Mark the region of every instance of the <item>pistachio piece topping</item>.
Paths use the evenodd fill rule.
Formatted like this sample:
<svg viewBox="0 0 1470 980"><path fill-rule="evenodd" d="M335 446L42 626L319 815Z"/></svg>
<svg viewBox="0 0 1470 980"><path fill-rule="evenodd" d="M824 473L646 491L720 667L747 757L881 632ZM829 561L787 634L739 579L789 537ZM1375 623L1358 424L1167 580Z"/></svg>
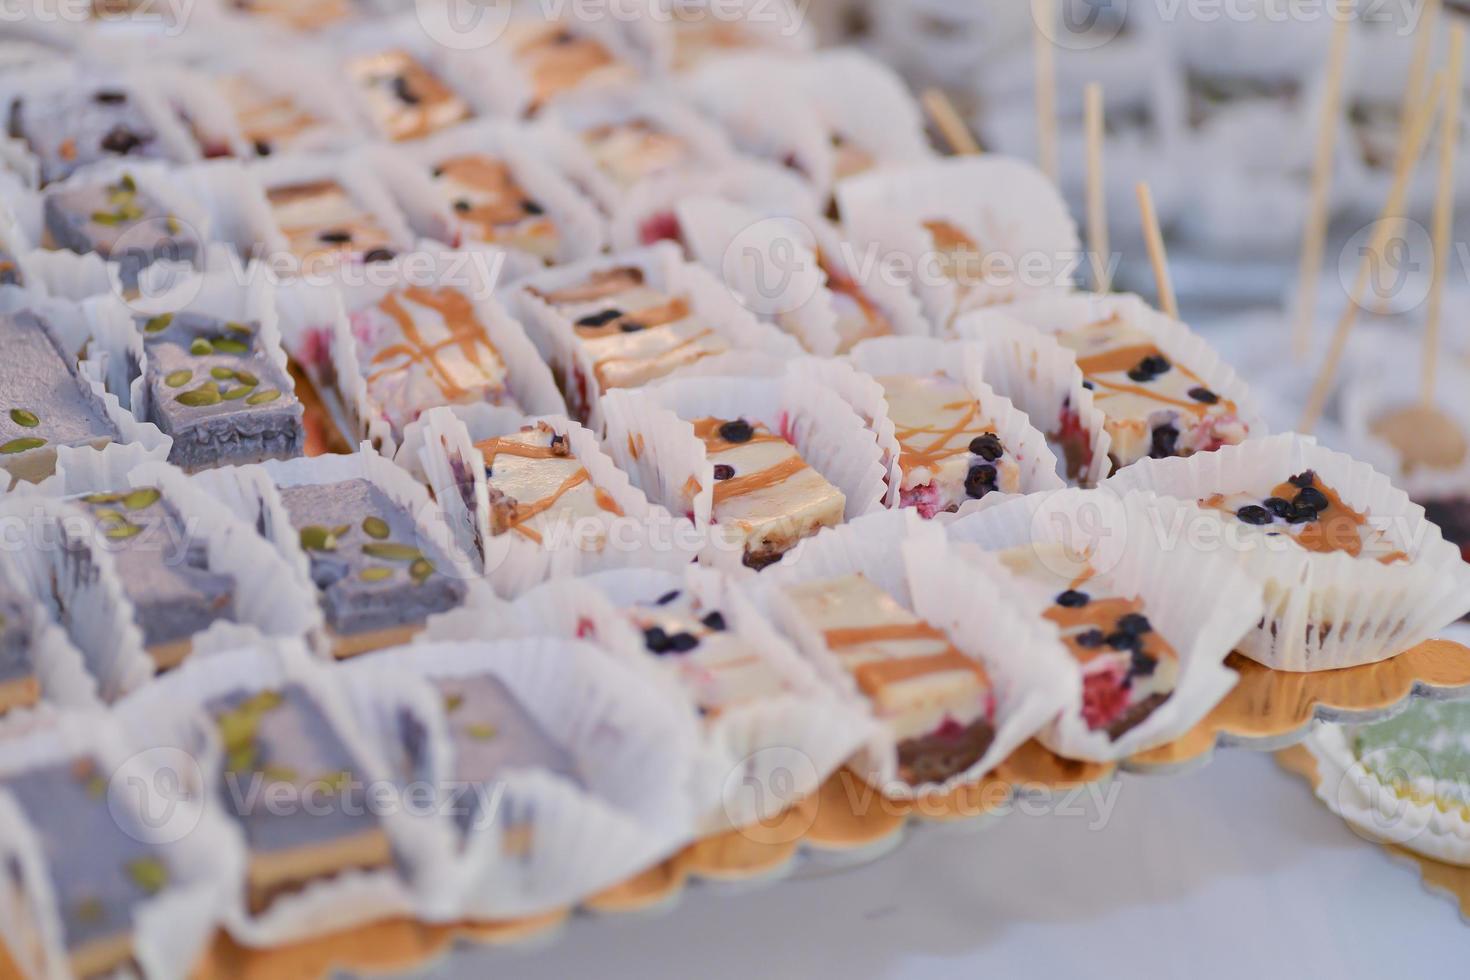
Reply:
<svg viewBox="0 0 1470 980"><path fill-rule="evenodd" d="M46 444L46 439L34 437L22 437L0 444L0 454L16 454L38 448Z"/></svg>
<svg viewBox="0 0 1470 980"><path fill-rule="evenodd" d="M327 528L316 525L310 525L300 529L299 536L301 546L304 550L321 552L335 551L337 546L336 536Z"/></svg>
<svg viewBox="0 0 1470 980"><path fill-rule="evenodd" d="M181 387L189 382L193 376L193 372L188 369L180 369L171 372L165 376L164 381L167 386L176 388Z"/></svg>
<svg viewBox="0 0 1470 980"><path fill-rule="evenodd" d="M364 569L359 576L362 581L372 583L384 581L392 577L394 573L393 569L387 566L373 566Z"/></svg>
<svg viewBox="0 0 1470 980"><path fill-rule="evenodd" d="M255 392L245 399L248 405L260 405L275 401L280 397L281 393L279 390L273 388L260 390Z"/></svg>
<svg viewBox="0 0 1470 980"><path fill-rule="evenodd" d="M369 516L363 520L362 525L363 530L369 537L379 540L384 540L389 537L391 530L387 522L378 516Z"/></svg>
<svg viewBox="0 0 1470 980"><path fill-rule="evenodd" d="M39 418L32 412L25 409L16 408L11 410L9 414L12 421L17 425L28 428L33 428L39 425Z"/></svg>
<svg viewBox="0 0 1470 980"><path fill-rule="evenodd" d="M363 553L371 557L394 561L407 561L412 562L423 558L421 551L413 546L390 542L369 542L363 546Z"/></svg>
<svg viewBox="0 0 1470 980"><path fill-rule="evenodd" d="M173 319L173 314L169 313L159 315L155 316L146 321L143 329L146 334L154 334L162 332L168 328L171 324Z"/></svg>

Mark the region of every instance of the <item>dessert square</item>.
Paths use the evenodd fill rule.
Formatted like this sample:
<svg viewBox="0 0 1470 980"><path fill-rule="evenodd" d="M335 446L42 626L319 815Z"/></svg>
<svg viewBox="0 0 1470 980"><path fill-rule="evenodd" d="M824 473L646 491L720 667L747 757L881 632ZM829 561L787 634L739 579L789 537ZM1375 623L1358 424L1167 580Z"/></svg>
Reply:
<svg viewBox="0 0 1470 980"><path fill-rule="evenodd" d="M570 23L546 22L520 28L509 40L514 62L525 74L532 95L526 112L533 113L556 97L601 80L604 84L620 79L631 79L636 75L631 66L625 64L599 39Z"/></svg>
<svg viewBox="0 0 1470 980"><path fill-rule="evenodd" d="M344 66L347 77L362 93L373 125L383 137L395 141L419 139L473 116L470 107L432 70L414 55L403 49L393 49L350 58Z"/></svg>
<svg viewBox="0 0 1470 980"><path fill-rule="evenodd" d="M262 914L281 896L296 892L314 880L353 870L372 870L392 867L393 849L377 815L364 806L360 796L366 784L352 752L316 698L299 684L288 684L277 690L236 693L212 699L205 706L223 749L218 800L241 831L249 855L246 876L247 907L252 914ZM264 800L278 797L296 802L296 806L266 806ZM264 783L261 793L252 794L252 784Z"/></svg>
<svg viewBox="0 0 1470 980"><path fill-rule="evenodd" d="M39 161L41 185L61 181L85 166L105 160L126 157L141 159L166 159L169 155L158 133L132 91L120 86L86 87L58 86L16 97L10 104L7 126L8 135L24 142Z"/></svg>
<svg viewBox="0 0 1470 980"><path fill-rule="evenodd" d="M329 122L314 113L288 92L277 90L263 90L257 81L244 74L234 74L217 80L218 89L234 116L240 131L259 157L288 152L312 134L328 126Z"/></svg>
<svg viewBox="0 0 1470 980"><path fill-rule="evenodd" d="M389 261L394 257L393 243L389 234L369 211L358 203L343 185L330 178L275 186L267 189L267 200L273 216L291 251L302 264L336 256L356 256L367 262Z"/></svg>
<svg viewBox="0 0 1470 980"><path fill-rule="evenodd" d="M353 0L230 0L230 6L238 12L270 19L290 28L301 31L316 31L347 20L355 14Z"/></svg>
<svg viewBox="0 0 1470 980"><path fill-rule="evenodd" d="M140 487L129 490L88 494L73 501L91 520L96 545L110 553L122 590L133 607L133 620L142 633L145 648L160 670L176 667L191 652L193 636L220 620L235 622L234 595L236 584L232 576L210 571L205 542L193 536L177 509L155 487Z"/></svg>
<svg viewBox="0 0 1470 980"><path fill-rule="evenodd" d="M1107 318L1056 334L1057 341L1075 353L1086 386L1093 390L1094 405L1106 415L1106 428L1112 440L1109 454L1115 467L1123 467L1145 457L1160 458L1206 452L1243 441L1249 432L1234 402L1212 391L1188 365L1175 362L1161 350L1152 337L1117 313Z"/></svg>
<svg viewBox="0 0 1470 980"><path fill-rule="evenodd" d="M598 169L619 188L626 189L647 178L666 173L692 163L695 158L694 148L682 137L651 117L635 116L627 119L593 125L581 131L578 136Z"/></svg>
<svg viewBox="0 0 1470 980"><path fill-rule="evenodd" d="M878 377L900 448L899 466L902 474L899 506L916 508L924 519L955 510L968 499L980 499L992 491L1015 493L1020 491L1020 467L982 413L980 404L965 385L941 374L924 376L907 374Z"/></svg>
<svg viewBox="0 0 1470 980"><path fill-rule="evenodd" d="M629 606L624 612L643 635L645 649L652 658L670 672L688 694L702 716L710 719L729 709L786 693L790 688L782 674L748 640L732 630L722 610L706 607L691 590L672 590L654 600Z"/></svg>
<svg viewBox="0 0 1470 980"><path fill-rule="evenodd" d="M168 461L188 471L216 465L243 464L300 455L304 443L303 408L293 391L292 381L261 346L259 324L229 321L196 313L182 312L137 318L147 354L145 377L150 401L149 419L174 440Z"/></svg>
<svg viewBox="0 0 1470 980"><path fill-rule="evenodd" d="M441 571L451 565L418 529L413 515L367 479L357 478L334 483L301 485L281 488L281 498L310 563L310 571L333 641L335 655L345 657L407 640L432 615L454 609L466 599L466 584Z"/></svg>
<svg viewBox="0 0 1470 980"><path fill-rule="evenodd" d="M897 743L899 777L911 785L942 781L967 770L981 759L995 737L993 689L985 667L955 648L943 632L904 609L887 592L859 573L836 578L799 583L782 590L804 626L820 634L823 642L851 677L880 720L890 727Z"/></svg>
<svg viewBox="0 0 1470 980"><path fill-rule="evenodd" d="M533 199L519 183L509 163L490 154L466 153L441 160L431 171L437 187L450 204L460 225L472 240L500 245L532 254L549 264L554 260L560 246L560 232L542 205Z"/></svg>
<svg viewBox="0 0 1470 980"><path fill-rule="evenodd" d="M844 521L845 495L803 460L795 448L781 436L770 431L763 423L705 417L693 422L695 435L704 442L707 456L714 468L712 520L744 546L743 564L757 570L773 563L803 539Z"/></svg>
<svg viewBox="0 0 1470 980"><path fill-rule="evenodd" d="M475 443L484 460L490 509L490 531L495 536L512 532L540 545L555 528L568 529L578 520L606 515L622 516L622 509L607 491L594 483L585 465L572 453L567 439L545 422L537 422L511 434Z"/></svg>
<svg viewBox="0 0 1470 980"><path fill-rule="evenodd" d="M34 706L40 699L40 686L36 671L33 648L37 619L42 613L37 602L0 575L0 714L16 709Z"/></svg>
<svg viewBox="0 0 1470 980"><path fill-rule="evenodd" d="M134 958L134 917L140 906L171 886L171 869L156 849L125 830L109 806L109 778L95 759L82 755L74 759L12 774L0 781L0 788L12 795L40 841L61 926L60 943L67 955L71 975L78 977L110 976L127 968Z"/></svg>
<svg viewBox="0 0 1470 980"><path fill-rule="evenodd" d="M81 254L94 253L117 265L124 286L134 288L141 271L156 261L193 262L199 258L198 232L189 228L150 192L140 187L135 177L125 172L115 180L72 183L50 189L44 196L44 226L57 246Z"/></svg>
<svg viewBox="0 0 1470 980"><path fill-rule="evenodd" d="M405 427L430 408L446 405L492 404L519 409L509 388L507 368L471 298L455 287L409 285L385 294L374 303L351 312L349 319L350 332L358 347L358 359L370 401L384 414L399 439Z"/></svg>
<svg viewBox="0 0 1470 980"><path fill-rule="evenodd" d="M830 294L836 321L834 325L839 338L837 353L844 353L863 340L892 334L894 330L892 321L857 281L819 248L815 257Z"/></svg>
<svg viewBox="0 0 1470 980"><path fill-rule="evenodd" d="M62 351L44 319L35 312L25 310L0 316L0 346L7 352L0 360L0 389L6 401L0 414L0 467L16 478L31 480L44 478L53 471L57 446L103 446L121 437L95 392L76 373L73 360Z"/></svg>

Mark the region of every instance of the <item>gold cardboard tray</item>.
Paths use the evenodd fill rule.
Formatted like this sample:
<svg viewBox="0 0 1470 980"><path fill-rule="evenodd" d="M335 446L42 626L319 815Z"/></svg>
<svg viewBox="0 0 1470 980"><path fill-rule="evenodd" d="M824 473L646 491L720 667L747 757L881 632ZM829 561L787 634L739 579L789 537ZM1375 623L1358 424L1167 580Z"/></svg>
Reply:
<svg viewBox="0 0 1470 980"><path fill-rule="evenodd" d="M1461 918L1470 924L1470 867L1447 864L1419 855L1393 844L1381 843L1382 848L1399 863L1418 867L1424 889L1432 893L1456 902ZM1293 745L1276 753L1277 762L1286 770L1304 779L1316 791L1320 778L1315 758L1305 746Z"/></svg>

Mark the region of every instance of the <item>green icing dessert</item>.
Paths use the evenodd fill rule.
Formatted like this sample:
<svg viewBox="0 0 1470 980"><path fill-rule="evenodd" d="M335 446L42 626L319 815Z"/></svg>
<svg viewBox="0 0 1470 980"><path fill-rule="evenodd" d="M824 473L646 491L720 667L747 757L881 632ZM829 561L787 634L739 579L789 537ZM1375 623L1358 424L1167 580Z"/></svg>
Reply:
<svg viewBox="0 0 1470 980"><path fill-rule="evenodd" d="M1422 804L1434 803L1443 811L1459 810L1464 819L1470 820L1470 702L1449 703L1418 700L1405 711L1389 720L1352 729L1348 734L1352 753L1368 773L1403 798Z"/></svg>

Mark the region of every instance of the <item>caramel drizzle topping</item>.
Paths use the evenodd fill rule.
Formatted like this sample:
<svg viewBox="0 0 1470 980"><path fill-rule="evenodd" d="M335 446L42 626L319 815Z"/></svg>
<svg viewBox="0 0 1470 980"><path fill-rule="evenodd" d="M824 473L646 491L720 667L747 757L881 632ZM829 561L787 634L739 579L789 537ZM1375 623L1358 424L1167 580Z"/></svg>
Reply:
<svg viewBox="0 0 1470 980"><path fill-rule="evenodd" d="M1054 623L1062 630L1077 630L1072 634L1062 636L1063 641L1078 662L1086 663L1099 656L1118 653L1105 645L1093 648L1084 647L1078 641L1078 636L1091 628L1098 628L1105 634L1113 632L1122 616L1142 611L1143 605L1139 599L1111 598L1092 598L1087 604L1079 607L1065 607L1054 604L1044 613L1044 617ZM1143 635L1143 653L1156 659L1173 658L1178 657L1170 645L1154 630Z"/></svg>
<svg viewBox="0 0 1470 980"><path fill-rule="evenodd" d="M387 375L408 371L415 364L426 363L430 375L446 399L457 400L467 393L454 380L439 358L442 351L457 346L464 358L472 363L479 363L479 354L482 347L498 358L498 353L476 315L471 301L457 290L447 287L434 290L412 285L397 293L386 295L378 306L397 323L405 342L387 346L373 357L372 364L376 366L401 357L401 362L380 367L366 378L369 385ZM443 319L448 332L446 338L431 345L425 341L412 316L403 306L400 296L438 312Z"/></svg>
<svg viewBox="0 0 1470 980"><path fill-rule="evenodd" d="M1366 515L1346 505L1336 491L1324 485L1314 477L1312 486L1323 494L1328 501L1328 508L1319 512L1317 520L1297 525L1286 524L1271 529L1279 530L1306 550L1315 553L1342 552L1356 558L1362 555L1363 543L1359 530L1367 521ZM1288 481L1275 486L1268 495L1291 500L1303 489ZM1205 499L1204 505L1235 516L1235 512L1226 504L1224 495L1217 494ZM1408 560L1409 556L1404 551L1395 551L1376 557L1378 562L1385 564Z"/></svg>
<svg viewBox="0 0 1470 980"><path fill-rule="evenodd" d="M594 375L600 387L605 390L609 387L606 377L608 366L633 361L652 359L632 356L608 357L598 361L594 365ZM714 333L712 329L706 328L658 354L656 357L666 357L691 346ZM700 357L707 356L707 354L700 354Z"/></svg>
<svg viewBox="0 0 1470 980"><path fill-rule="evenodd" d="M502 161L484 155L472 154L459 156L444 160L438 165L442 176L486 195L490 199L482 201L472 201L469 210L457 212L461 220L476 225L482 238L492 238L498 229L517 224L529 217L523 205L527 195L514 177L508 165Z"/></svg>
<svg viewBox="0 0 1470 980"><path fill-rule="evenodd" d="M981 409L977 401L971 400L946 404L942 407L949 411L964 409L964 414L946 430L932 427L912 427L896 430L895 434L900 444L900 468L906 472L918 468L936 469L943 460L967 452L970 439L962 438L968 436L972 437L991 431L988 427L977 429L972 433L969 427ZM923 446L918 445L910 440L919 435L935 435L936 439ZM962 439L961 445L956 446L951 444L957 437Z"/></svg>
<svg viewBox="0 0 1470 980"><path fill-rule="evenodd" d="M1139 384L1101 379L1099 375L1107 373L1125 373L1149 356L1167 356L1153 343L1143 343L1107 350L1077 359L1078 368L1097 388L1106 389L1095 394L1094 400L1099 402L1116 395L1132 394L1185 410L1201 418L1214 409L1221 409L1230 413L1235 412L1235 403L1224 399L1212 405L1188 399L1173 398ZM1168 357L1172 371L1177 371L1198 385L1203 384L1200 378L1185 366ZM1101 326L1118 320L1116 314L1093 326Z"/></svg>
<svg viewBox="0 0 1470 980"><path fill-rule="evenodd" d="M643 284L644 276L641 270L635 267L617 267L594 272L585 282L548 291L529 287L530 292L549 304L562 305L592 301L607 298Z"/></svg>
<svg viewBox="0 0 1470 980"><path fill-rule="evenodd" d="M559 94L573 88L598 69L615 64L616 60L608 49L594 38L576 36L560 41L558 32L548 37L537 38L520 46L516 54L527 63L537 106Z"/></svg>
<svg viewBox="0 0 1470 980"><path fill-rule="evenodd" d="M574 328L579 337L586 339L596 339L621 333L623 323L636 323L647 329L663 326L687 318L690 313L688 301L681 297L673 297L663 304L625 313L617 318L596 326L586 325L579 325Z"/></svg>
<svg viewBox="0 0 1470 980"><path fill-rule="evenodd" d="M735 497L743 496L784 482L809 467L798 454L794 454L763 470L714 482L714 503L718 504ZM766 430L763 425L753 426L755 431L751 438L742 443L731 443L719 436L719 429L725 422L719 419L707 418L694 421L695 435L705 443L707 456L713 456L738 446L766 442L786 443L785 439Z"/></svg>
<svg viewBox="0 0 1470 980"><path fill-rule="evenodd" d="M816 258L819 267L826 276L827 286L832 292L849 297L858 305L869 326L868 337L892 333L892 327L885 315L855 281L832 265L821 251L817 249Z"/></svg>
<svg viewBox="0 0 1470 980"><path fill-rule="evenodd" d="M540 500L518 506L511 529L539 544L543 539L539 532L524 525L532 519L554 507L566 493L591 479L586 467L581 467L565 479L552 494ZM493 468L494 459L501 454L530 459L568 458L566 453L556 453L551 446L537 446L501 438L492 438L475 444L475 448L481 452L485 465ZM609 494L600 487L594 487L594 499L600 509L620 517L624 513Z"/></svg>
<svg viewBox="0 0 1470 980"><path fill-rule="evenodd" d="M975 674L985 683L989 683L988 675L982 666L950 645L944 633L928 623L917 621L828 630L823 633L827 646L835 652L844 648L872 643L917 640L933 640L945 643L945 649L935 654L913 657L899 657L861 664L852 670L860 690L871 696L877 694L885 686L927 674L954 671L967 671Z"/></svg>

